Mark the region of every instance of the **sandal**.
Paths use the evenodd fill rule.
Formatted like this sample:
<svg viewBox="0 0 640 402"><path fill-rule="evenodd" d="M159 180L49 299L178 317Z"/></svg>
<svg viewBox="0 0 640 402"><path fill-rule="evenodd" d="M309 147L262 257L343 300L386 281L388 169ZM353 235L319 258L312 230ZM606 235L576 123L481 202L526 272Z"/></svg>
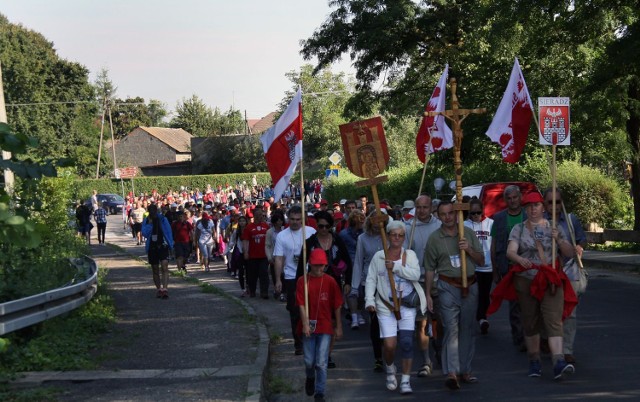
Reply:
<svg viewBox="0 0 640 402"><path fill-rule="evenodd" d="M424 364L418 372L417 375L419 377L426 377L432 374L432 369L430 365L428 364Z"/></svg>

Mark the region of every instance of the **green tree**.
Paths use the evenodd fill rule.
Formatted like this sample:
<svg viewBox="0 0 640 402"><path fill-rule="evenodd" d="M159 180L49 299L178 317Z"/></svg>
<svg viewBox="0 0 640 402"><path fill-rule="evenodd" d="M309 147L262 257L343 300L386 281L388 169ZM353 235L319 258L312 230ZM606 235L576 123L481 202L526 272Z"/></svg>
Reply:
<svg viewBox="0 0 640 402"><path fill-rule="evenodd" d="M240 111L231 107L224 113L217 108L215 108L213 118L213 127L212 135L222 135L246 133L246 122Z"/></svg>
<svg viewBox="0 0 640 402"><path fill-rule="evenodd" d="M419 115L445 63L450 64L450 77L458 78L458 93L463 107L486 107L491 111L495 110L504 92L514 57L519 56L530 92L534 100L539 96L569 96L572 100L572 146L559 148L559 159L578 159L583 163L606 169L631 153L640 154L621 140L619 134L626 131L631 143L637 130L638 57L631 56L638 53L637 25L639 4L637 0L575 2L527 0L431 1L417 2L406 0L337 0L332 3L334 10L310 38L302 42L302 54L306 59L317 57L316 73L348 53L355 67L358 92L347 105L348 113L365 114L379 104L382 111L398 116ZM483 135L492 117L491 113L469 119L464 123L463 159L467 164L478 160L490 164L501 164L497 148ZM525 165L539 147L533 126L521 165ZM451 163L447 152L434 155L433 161ZM614 92L622 102L606 100ZM635 215L640 215L640 197L635 197L638 204ZM597 70L606 72L606 78L598 75ZM377 83L384 76L383 86ZM636 188L640 191L640 178Z"/></svg>
<svg viewBox="0 0 640 402"><path fill-rule="evenodd" d="M52 43L46 40L41 34L9 22L7 18L0 14L0 59L2 63L8 120L16 133L28 134L38 138L40 146L36 148L30 148L24 157L42 161L47 158L65 158L77 155L78 149L85 150L85 161L93 159L94 165L97 152L98 138L96 125L91 122L98 112L94 91L88 79L88 70L82 65L62 59L57 55ZM85 173L81 167L79 173Z"/></svg>
<svg viewBox="0 0 640 402"><path fill-rule="evenodd" d="M284 112L295 92L300 85L303 93L303 128L304 132L303 145L304 160L308 163L321 162L323 167L329 164L328 157L334 152L342 149L338 126L346 122L342 114L353 89L352 83L347 79L343 73L333 74L329 68L320 70L314 75L313 65L306 64L301 67L299 71L291 71L285 74L293 84L292 91L288 93L279 106L280 113Z"/></svg>
<svg viewBox="0 0 640 402"><path fill-rule="evenodd" d="M195 93L190 99L183 99L176 105L176 116L170 121L170 126L174 128L181 128L195 136L204 137L211 135L215 128L214 111L202 101Z"/></svg>

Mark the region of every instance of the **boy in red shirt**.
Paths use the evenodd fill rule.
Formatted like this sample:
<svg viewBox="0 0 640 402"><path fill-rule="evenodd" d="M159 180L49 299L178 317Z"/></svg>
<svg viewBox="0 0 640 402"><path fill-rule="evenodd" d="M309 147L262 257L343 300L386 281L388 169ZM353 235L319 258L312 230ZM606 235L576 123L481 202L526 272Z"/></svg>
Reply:
<svg viewBox="0 0 640 402"><path fill-rule="evenodd" d="M308 396L315 395L315 401L324 401L325 390L329 352L333 330L332 318L336 316L335 340L342 339L342 326L340 318L340 312L343 301L340 288L336 282L330 275L324 274L324 270L328 264L326 253L320 247L311 251L309 258L310 271L307 276L308 296L308 317L305 307L305 289L304 276L297 279L296 300L301 312L300 320L302 324L304 359L306 375L305 390Z"/></svg>
<svg viewBox="0 0 640 402"><path fill-rule="evenodd" d="M269 281L269 270L265 247L266 243L266 233L269 228L269 224L265 222L263 208L256 208L253 213L254 220L245 229L242 234L244 258L247 263L247 283L250 297L255 297L258 278L260 281L260 294L263 299L268 299Z"/></svg>

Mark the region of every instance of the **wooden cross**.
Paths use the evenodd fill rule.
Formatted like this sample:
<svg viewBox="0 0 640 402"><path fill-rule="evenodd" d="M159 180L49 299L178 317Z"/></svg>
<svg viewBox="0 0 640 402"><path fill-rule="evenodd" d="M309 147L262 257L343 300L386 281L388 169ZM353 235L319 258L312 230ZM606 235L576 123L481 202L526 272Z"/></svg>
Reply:
<svg viewBox="0 0 640 402"><path fill-rule="evenodd" d="M458 211L458 236L461 241L464 236L464 221L463 210L469 210L469 204L462 201L463 196L462 191L462 170L461 149L463 136L463 132L461 126L462 121L471 114L479 114L487 112L485 108L467 109L460 109L458 99L456 93L457 84L455 78L451 78L450 82L452 105L452 109L439 112L425 112L424 115L428 117L433 117L438 115L442 115L453 123L454 155L454 167L456 178L456 202L453 209ZM467 295L468 291L466 260L466 253L462 249L460 253L461 261L461 269L462 293L463 297Z"/></svg>

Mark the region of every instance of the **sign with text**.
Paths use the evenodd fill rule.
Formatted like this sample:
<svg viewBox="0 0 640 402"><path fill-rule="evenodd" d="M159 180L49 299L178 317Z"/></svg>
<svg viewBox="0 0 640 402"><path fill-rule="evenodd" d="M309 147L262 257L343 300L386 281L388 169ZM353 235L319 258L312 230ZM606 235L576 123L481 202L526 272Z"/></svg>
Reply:
<svg viewBox="0 0 640 402"><path fill-rule="evenodd" d="M541 145L570 145L570 99L567 97L540 97L538 100L539 120L540 126L539 141Z"/></svg>

